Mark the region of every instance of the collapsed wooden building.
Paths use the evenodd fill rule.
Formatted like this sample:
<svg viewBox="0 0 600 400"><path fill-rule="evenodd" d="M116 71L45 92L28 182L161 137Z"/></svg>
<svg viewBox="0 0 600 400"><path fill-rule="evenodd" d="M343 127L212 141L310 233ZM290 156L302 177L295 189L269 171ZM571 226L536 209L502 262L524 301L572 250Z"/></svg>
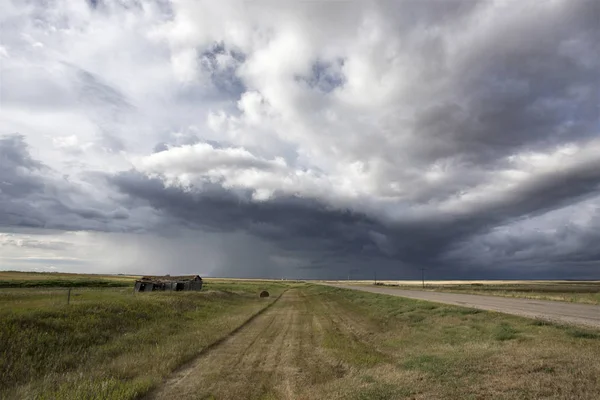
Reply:
<svg viewBox="0 0 600 400"><path fill-rule="evenodd" d="M135 281L135 285L134 287L136 292L167 291L201 291L203 283L202 279L199 275L179 276L166 276L144 276L140 279Z"/></svg>

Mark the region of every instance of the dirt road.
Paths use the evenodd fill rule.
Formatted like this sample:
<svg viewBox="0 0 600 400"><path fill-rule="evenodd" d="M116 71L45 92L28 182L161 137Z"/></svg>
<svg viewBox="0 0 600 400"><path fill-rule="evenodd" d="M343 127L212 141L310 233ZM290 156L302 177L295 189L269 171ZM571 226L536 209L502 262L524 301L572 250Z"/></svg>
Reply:
<svg viewBox="0 0 600 400"><path fill-rule="evenodd" d="M327 322L322 315L308 309L309 303L299 290L290 290L282 295L278 302L226 340L175 374L156 392L148 398L155 399L191 398L208 399L244 399L273 398L282 399L315 398L305 391L313 385L326 382L341 376L339 370L320 348L322 327Z"/></svg>
<svg viewBox="0 0 600 400"><path fill-rule="evenodd" d="M511 298L491 296L435 292L404 290L392 288L359 286L355 285L330 285L337 287L364 291L430 301L499 312L533 318L537 318L555 322L565 323L600 328L600 306L594 305L565 303L561 302Z"/></svg>

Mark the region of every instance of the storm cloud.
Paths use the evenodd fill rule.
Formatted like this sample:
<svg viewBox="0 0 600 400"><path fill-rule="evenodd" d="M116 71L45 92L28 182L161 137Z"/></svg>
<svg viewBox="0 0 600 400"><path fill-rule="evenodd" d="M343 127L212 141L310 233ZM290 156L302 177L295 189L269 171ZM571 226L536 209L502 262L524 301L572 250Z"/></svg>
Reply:
<svg viewBox="0 0 600 400"><path fill-rule="evenodd" d="M433 278L600 278L600 253L595 250L600 224L600 2L589 0L520 1L244 2L164 1L16 2L6 0L2 3L2 76L0 120L0 231L36 230L7 240L3 247L66 256L76 252L62 233L87 232L76 239L78 250L97 239L124 255L113 262L130 271L202 272L217 275L319 278L368 277L413 278L421 267ZM80 253L81 269L106 268L106 264ZM45 229L57 236L54 243L35 245Z"/></svg>

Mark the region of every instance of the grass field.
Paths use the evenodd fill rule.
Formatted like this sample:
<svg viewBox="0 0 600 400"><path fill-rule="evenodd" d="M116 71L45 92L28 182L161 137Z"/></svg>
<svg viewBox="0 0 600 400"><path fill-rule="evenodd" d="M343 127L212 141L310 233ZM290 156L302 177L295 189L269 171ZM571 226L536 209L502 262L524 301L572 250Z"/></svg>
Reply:
<svg viewBox="0 0 600 400"><path fill-rule="evenodd" d="M496 313L311 284L289 282L209 280L201 293L143 293L134 295L130 288L73 288L71 304L60 301L65 291L42 288L8 288L0 291L0 398L97 399L179 398L184 399L432 399L439 398L482 399L596 399L600 389L600 331L568 327ZM258 299L257 292L265 288L275 295L268 299Z"/></svg>
<svg viewBox="0 0 600 400"><path fill-rule="evenodd" d="M0 288L17 288L40 287L127 287L131 286L136 278L135 276L117 275L103 275L60 273L45 273L29 272L7 271L0 271Z"/></svg>
<svg viewBox="0 0 600 400"><path fill-rule="evenodd" d="M329 287L311 285L291 289L270 309L213 350L179 371L150 395L151 399L187 398L214 399L246 398L253 399L486 399L596 399L600 386L600 332L559 326L501 314Z"/></svg>
<svg viewBox="0 0 600 400"><path fill-rule="evenodd" d="M378 284L412 290L422 290L487 295L545 300L560 301L588 304L600 304L600 281L504 281L500 282L492 281L466 282L454 282L450 281L440 282L427 282L424 289L417 283L386 281ZM365 284L374 284L371 281Z"/></svg>
<svg viewBox="0 0 600 400"><path fill-rule="evenodd" d="M77 399L87 398L108 399L132 399L138 397L160 381L179 365L197 356L203 348L229 333L253 315L271 303L273 299L258 299L258 290L267 289L274 295L281 293L285 286L275 282L224 282L207 280L203 292L155 293L134 294L132 288L97 288L85 287L72 289L70 305L66 305L66 291L60 289L34 288L18 288L0 289L0 398Z"/></svg>

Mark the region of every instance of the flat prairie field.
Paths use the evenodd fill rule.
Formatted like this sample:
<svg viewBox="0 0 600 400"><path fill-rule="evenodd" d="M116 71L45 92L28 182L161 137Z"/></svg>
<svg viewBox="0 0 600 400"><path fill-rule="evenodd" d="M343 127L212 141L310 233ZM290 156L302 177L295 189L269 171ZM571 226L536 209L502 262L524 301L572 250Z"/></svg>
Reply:
<svg viewBox="0 0 600 400"><path fill-rule="evenodd" d="M393 281L386 280L377 282L377 286L389 286L412 290L421 290L497 296L571 302L586 304L600 304L600 281L512 281L508 280L500 281L465 281L425 281L425 288L422 281ZM324 281L328 283L350 285L373 285L375 281L348 281L340 280L338 281Z"/></svg>
<svg viewBox="0 0 600 400"><path fill-rule="evenodd" d="M134 293L131 287L72 288L69 304L64 300L65 289L37 288L0 288L0 399L311 399L597 399L600 392L600 332L492 312L300 282L206 279L202 292ZM268 299L257 296L262 289L270 292Z"/></svg>
<svg viewBox="0 0 600 400"><path fill-rule="evenodd" d="M0 288L20 288L43 287L127 287L131 286L137 277L129 275L114 275L92 274L58 273L28 272L9 271L0 271Z"/></svg>

